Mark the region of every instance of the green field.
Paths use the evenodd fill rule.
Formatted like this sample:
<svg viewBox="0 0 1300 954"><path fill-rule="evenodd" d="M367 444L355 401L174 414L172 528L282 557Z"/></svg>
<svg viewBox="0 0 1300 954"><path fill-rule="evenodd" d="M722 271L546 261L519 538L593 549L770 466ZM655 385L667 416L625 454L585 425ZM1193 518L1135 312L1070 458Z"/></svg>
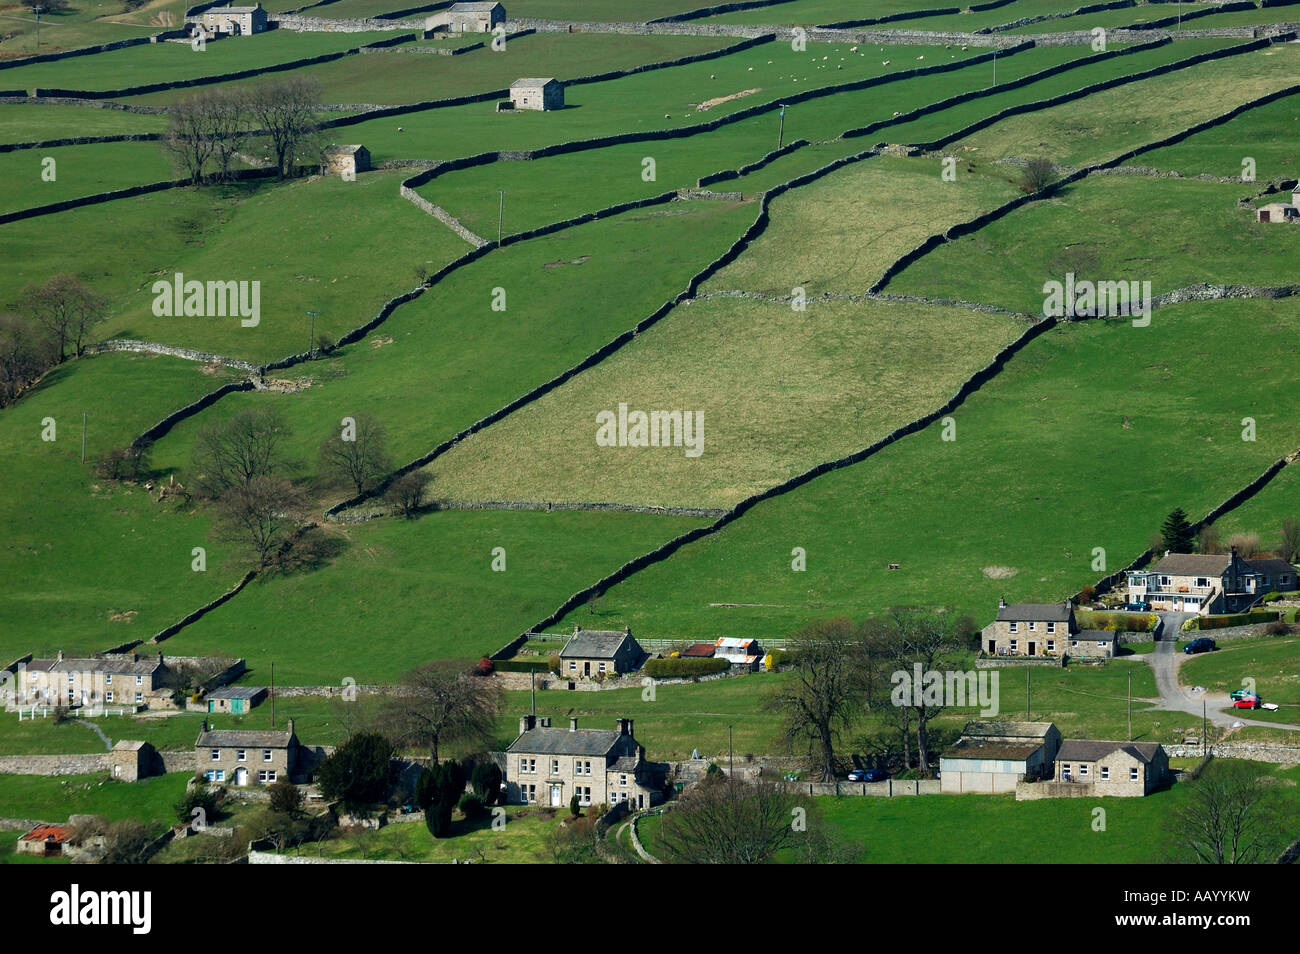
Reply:
<svg viewBox="0 0 1300 954"><path fill-rule="evenodd" d="M158 143L111 143L0 153L0 213L46 205L91 194L155 182L182 178L169 163Z"/></svg>
<svg viewBox="0 0 1300 954"><path fill-rule="evenodd" d="M1290 96L1249 111L1228 122L1190 137L1180 143L1146 153L1139 159L1143 165L1178 172L1185 176L1205 174L1217 176L1240 176L1243 171L1243 160L1248 155L1256 161L1256 179L1261 183L1285 176L1295 177L1300 168L1300 152L1297 148L1297 132L1300 128L1300 96Z"/></svg>
<svg viewBox="0 0 1300 954"><path fill-rule="evenodd" d="M1279 711L1256 710L1239 713L1245 718L1276 722L1300 722L1300 637L1266 637L1226 640L1221 642L1217 651L1196 656L1186 660L1179 671L1179 680L1184 685L1202 685L1211 691L1227 693L1243 687L1246 679L1252 679L1262 701L1279 704Z"/></svg>
<svg viewBox="0 0 1300 954"><path fill-rule="evenodd" d="M89 106L33 104L0 104L0 142L9 143L31 142L62 138L160 132L166 128L167 118L162 115L129 113L119 110ZM0 72L0 86L4 82Z"/></svg>
<svg viewBox="0 0 1300 954"><path fill-rule="evenodd" d="M1059 599L1096 580L1093 548L1105 548L1110 569L1122 566L1147 546L1148 537L1175 505L1202 515L1300 441L1300 434L1281 409L1293 383L1284 356L1294 353L1295 309L1283 302L1224 302L1173 306L1140 330L1125 322L1084 322L1058 328L1033 342L953 414L952 441L943 441L943 421L893 445L864 462L826 475L797 490L756 506L741 520L633 576L603 597L607 621L653 637L696 638L743 634L757 637L786 635L810 619L862 615L906 600L946 605L988 621L999 599L1041 601ZM1226 347L1243 323L1276 337L1267 359ZM1258 442L1242 442L1240 419L1247 414L1259 419ZM795 545L807 549L807 571L792 573L790 552ZM1086 500L1103 500L1106 506L1087 506L1087 520L1066 519ZM1171 347L1190 338L1200 341L1204 351ZM1217 385L1226 375L1237 385L1228 394Z"/></svg>
<svg viewBox="0 0 1300 954"><path fill-rule="evenodd" d="M61 823L74 814L95 814L111 822L132 818L160 831L175 820L174 804L179 800L192 773L180 772L131 783L114 781L110 776L97 774L65 776L24 776L0 775L0 816L38 819Z"/></svg>

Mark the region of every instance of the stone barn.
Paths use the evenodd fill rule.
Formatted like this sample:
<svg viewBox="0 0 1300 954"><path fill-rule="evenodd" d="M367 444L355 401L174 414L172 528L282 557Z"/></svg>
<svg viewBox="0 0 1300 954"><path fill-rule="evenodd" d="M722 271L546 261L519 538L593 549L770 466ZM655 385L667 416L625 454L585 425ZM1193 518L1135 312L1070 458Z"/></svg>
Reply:
<svg viewBox="0 0 1300 954"><path fill-rule="evenodd" d="M522 109L548 111L563 108L564 104L563 84L553 78L522 78L512 83L510 89L511 104L514 109Z"/></svg>
<svg viewBox="0 0 1300 954"><path fill-rule="evenodd" d="M356 173L371 170L370 154L367 148L359 144L329 146L326 150L323 174L327 175L331 174L338 175L345 179L355 179Z"/></svg>
<svg viewBox="0 0 1300 954"><path fill-rule="evenodd" d="M506 11L500 2L462 2L453 4L445 13L433 19L441 21L438 25L445 26L450 33L489 33L497 26L506 23Z"/></svg>
<svg viewBox="0 0 1300 954"><path fill-rule="evenodd" d="M1262 223L1277 222L1293 222L1300 221L1300 210L1294 205L1278 202L1267 204L1257 209L1258 221Z"/></svg>
<svg viewBox="0 0 1300 954"><path fill-rule="evenodd" d="M210 8L202 13L201 23L209 35L216 34L237 36L264 32L267 28L267 15L259 3L252 6L222 6Z"/></svg>
<svg viewBox="0 0 1300 954"><path fill-rule="evenodd" d="M158 774L161 761L153 745L147 741L131 740L119 740L109 754L112 777L116 780L132 782Z"/></svg>

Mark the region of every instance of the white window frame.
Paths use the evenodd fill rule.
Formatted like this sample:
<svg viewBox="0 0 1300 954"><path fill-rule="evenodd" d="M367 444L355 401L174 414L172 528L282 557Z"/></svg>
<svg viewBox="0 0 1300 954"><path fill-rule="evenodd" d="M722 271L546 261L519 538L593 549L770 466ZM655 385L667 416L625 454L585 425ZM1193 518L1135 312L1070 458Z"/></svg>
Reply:
<svg viewBox="0 0 1300 954"><path fill-rule="evenodd" d="M559 771L559 759L551 759L551 775L558 775Z"/></svg>
<svg viewBox="0 0 1300 954"><path fill-rule="evenodd" d="M1049 654L1055 652L1055 640L1050 639L1046 641L1046 650Z"/></svg>
<svg viewBox="0 0 1300 954"><path fill-rule="evenodd" d="M1050 635L1055 634L1055 630L1056 624L1053 620L1046 623L1046 632Z"/></svg>
<svg viewBox="0 0 1300 954"><path fill-rule="evenodd" d="M1109 766L1102 766L1099 768L1100 776L1100 780L1104 781L1108 781L1110 779L1109 770Z"/></svg>
<svg viewBox="0 0 1300 954"><path fill-rule="evenodd" d="M215 761L220 761L220 754L221 750L218 748L211 748L210 751L210 761L217 762Z"/></svg>
<svg viewBox="0 0 1300 954"><path fill-rule="evenodd" d="M105 673L105 685L112 685L112 673Z"/></svg>
<svg viewBox="0 0 1300 954"><path fill-rule="evenodd" d="M1010 641L1010 652L1014 653L1018 651L1018 642L1015 638Z"/></svg>
<svg viewBox="0 0 1300 954"><path fill-rule="evenodd" d="M248 750L244 749L238 749L237 751L236 758L238 762L246 762L247 760L246 755Z"/></svg>
<svg viewBox="0 0 1300 954"><path fill-rule="evenodd" d="M1089 771L1090 767L1088 763L1082 763L1079 768L1079 774L1081 778L1089 776Z"/></svg>
<svg viewBox="0 0 1300 954"><path fill-rule="evenodd" d="M135 685L139 686L143 685L143 675L137 674L135 678Z"/></svg>
<svg viewBox="0 0 1300 954"><path fill-rule="evenodd" d="M106 702L110 703L114 702L114 692L111 690L107 690L105 696Z"/></svg>
<svg viewBox="0 0 1300 954"><path fill-rule="evenodd" d="M269 762L273 761L273 749L262 749L262 762Z"/></svg>
<svg viewBox="0 0 1300 954"><path fill-rule="evenodd" d="M1009 633L1018 633L1018 621L1009 621Z"/></svg>
<svg viewBox="0 0 1300 954"><path fill-rule="evenodd" d="M1130 767L1129 772L1129 781L1139 781L1139 769L1136 767Z"/></svg>
<svg viewBox="0 0 1300 954"><path fill-rule="evenodd" d="M1028 625L1028 632L1036 632L1037 626L1037 621L1030 621Z"/></svg>

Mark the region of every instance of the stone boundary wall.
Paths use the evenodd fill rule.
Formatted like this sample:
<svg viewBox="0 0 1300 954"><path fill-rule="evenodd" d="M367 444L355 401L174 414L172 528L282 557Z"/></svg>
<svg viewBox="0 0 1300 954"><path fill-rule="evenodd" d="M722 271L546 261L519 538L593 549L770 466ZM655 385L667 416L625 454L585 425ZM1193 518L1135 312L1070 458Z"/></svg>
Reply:
<svg viewBox="0 0 1300 954"><path fill-rule="evenodd" d="M40 54L8 60L0 61L0 71L13 68L77 57L86 56L141 45L147 45L156 41L151 37L136 37L103 44L77 48L70 50Z"/></svg>
<svg viewBox="0 0 1300 954"><path fill-rule="evenodd" d="M290 61L226 73L108 90L85 91L38 87L32 92L33 97L56 97L93 100L122 98L150 93L211 85L275 73L295 70L304 67L333 61L358 53L361 46L341 51L336 51ZM415 33L364 45L369 46L391 45L415 40Z"/></svg>
<svg viewBox="0 0 1300 954"><path fill-rule="evenodd" d="M258 575L258 570L248 570L234 587L184 617L180 620L164 628L149 639L150 644L159 644L174 635L182 629L219 607L239 593L250 582Z"/></svg>
<svg viewBox="0 0 1300 954"><path fill-rule="evenodd" d="M826 782L804 782L786 783L789 789L799 794L807 794L813 796L863 796L890 797L941 794L941 783L939 779L897 780L890 779L882 782L866 783L857 783L844 781Z"/></svg>
<svg viewBox="0 0 1300 954"><path fill-rule="evenodd" d="M439 220L460 237L476 248L480 248L489 244L487 240L474 233L466 227L456 218L441 207L424 198L403 183L399 186L399 193L401 197L414 204L423 211Z"/></svg>
<svg viewBox="0 0 1300 954"><path fill-rule="evenodd" d="M626 504L613 502L553 502L547 501L451 500L431 500L429 506L435 510L480 510L613 512L634 513L661 516L676 516L710 518L717 518L726 512L721 508L668 507Z"/></svg>
<svg viewBox="0 0 1300 954"><path fill-rule="evenodd" d="M1139 21L1120 28L1131 30L1141 29L1146 30L1163 28L1184 22L1222 13L1259 9L1256 4L1250 0L1235 0L1204 9L1190 11L1181 15L1168 16L1150 21Z"/></svg>
<svg viewBox="0 0 1300 954"><path fill-rule="evenodd" d="M248 372L256 371L256 366L249 362L212 353L151 342L129 339L111 339L93 344L86 349L94 353L105 353L122 351L160 354L208 364L217 363Z"/></svg>
<svg viewBox="0 0 1300 954"><path fill-rule="evenodd" d="M1085 5L1065 12L1057 12L1025 17L998 25L977 29L976 33L984 34L1000 32L1055 19L1062 19L1119 9L1139 6L1138 0L1108 0L1104 2Z"/></svg>
<svg viewBox="0 0 1300 954"><path fill-rule="evenodd" d="M819 29L837 30L879 25L898 21L920 19L937 16L961 14L961 7L943 7L937 8L909 11L904 11L880 17L840 21L818 25Z"/></svg>
<svg viewBox="0 0 1300 954"><path fill-rule="evenodd" d="M369 18L335 18L304 16L286 13L284 14L268 14L268 23L273 23L277 28L292 32L350 33L396 31L424 31L424 21Z"/></svg>
<svg viewBox="0 0 1300 954"><path fill-rule="evenodd" d="M706 18L723 14L786 4L793 0L737 0L737 2L722 3L685 12L651 19L648 23L682 22ZM1012 0L1003 0L1004 3Z"/></svg>
<svg viewBox="0 0 1300 954"><path fill-rule="evenodd" d="M408 53L432 55L457 56L485 47L483 42L463 46L453 47L416 47L407 49L363 47L360 52L364 54L389 53Z"/></svg>
<svg viewBox="0 0 1300 954"><path fill-rule="evenodd" d="M29 775L44 776L79 775L111 771L110 752L102 751L97 753L64 755L21 755L0 757L0 775Z"/></svg>
<svg viewBox="0 0 1300 954"><path fill-rule="evenodd" d="M1236 742L1211 743L1208 748L1215 758L1235 758L1289 765L1300 764L1300 748L1260 743ZM1193 745L1174 744L1163 746L1170 758L1200 758L1202 754L1202 745ZM1297 741L1300 741L1300 733L1297 733Z"/></svg>
<svg viewBox="0 0 1300 954"><path fill-rule="evenodd" d="M138 142L159 141L164 137L164 133L140 133L138 134L119 134L97 137L76 137L20 143L10 143L0 144L0 153L5 153L33 149L47 149L71 146L121 142Z"/></svg>
<svg viewBox="0 0 1300 954"><path fill-rule="evenodd" d="M75 97L33 96L26 90L0 92L0 103L9 104L58 105L72 105L120 111L145 115L156 115L165 114L170 111L165 107L118 103L119 102L96 100L85 100ZM100 141L100 137L89 137L92 142Z"/></svg>
<svg viewBox="0 0 1300 954"><path fill-rule="evenodd" d="M456 0L440 0L442 1L383 13L375 15L377 19L383 19L398 18L421 13L432 13L449 8Z"/></svg>
<svg viewBox="0 0 1300 954"><path fill-rule="evenodd" d="M268 851L250 850L246 859L249 865L392 865L433 864L438 862L415 862L381 859L350 859L317 857L309 855L284 854Z"/></svg>
<svg viewBox="0 0 1300 954"><path fill-rule="evenodd" d="M736 179L761 169L776 160L792 153L810 144L807 139L797 139L780 148L771 151L759 159L735 169L724 170L701 177L697 181L697 187L702 188L718 182Z"/></svg>

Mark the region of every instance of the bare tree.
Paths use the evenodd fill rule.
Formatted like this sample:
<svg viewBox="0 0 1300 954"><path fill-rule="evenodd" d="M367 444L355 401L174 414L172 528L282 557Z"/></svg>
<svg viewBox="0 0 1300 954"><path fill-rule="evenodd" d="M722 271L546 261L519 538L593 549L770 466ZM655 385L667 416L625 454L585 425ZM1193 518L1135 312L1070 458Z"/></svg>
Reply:
<svg viewBox="0 0 1300 954"><path fill-rule="evenodd" d="M172 106L169 112L168 126L162 140L164 150L171 158L176 167L186 175L192 184L197 185L203 181L205 167L215 151L215 141L213 136L211 102L206 94L202 93L182 99Z"/></svg>
<svg viewBox="0 0 1300 954"><path fill-rule="evenodd" d="M1223 544L1218 528L1211 522L1203 526L1197 533L1196 546L1197 552L1203 554L1215 554L1223 552Z"/></svg>
<svg viewBox="0 0 1300 954"><path fill-rule="evenodd" d="M409 472L396 479L388 488L384 494L385 500L408 519L414 519L423 505L426 492L433 479L431 474L418 470Z"/></svg>
<svg viewBox="0 0 1300 954"><path fill-rule="evenodd" d="M474 749L488 747L492 741L498 715L504 710L504 692L496 681L471 674L463 665L447 660L439 660L419 667L406 674L397 688L384 701L383 720L387 733L398 745L427 747L435 763L439 758L440 750L448 744L462 744Z"/></svg>
<svg viewBox="0 0 1300 954"><path fill-rule="evenodd" d="M386 449L386 431L370 416L358 415L352 429L332 438L321 445L320 454L322 470L332 478L351 483L358 495L391 470L391 462Z"/></svg>
<svg viewBox="0 0 1300 954"><path fill-rule="evenodd" d="M1287 842L1277 810L1278 794L1276 787L1263 777L1258 768L1249 763L1215 761L1208 764L1195 781L1185 783L1191 790L1187 801L1169 814L1166 826L1167 839L1172 853L1178 861L1214 864L1243 864L1272 862Z"/></svg>
<svg viewBox="0 0 1300 954"><path fill-rule="evenodd" d="M1039 191L1051 183L1055 174L1055 167L1051 160L1039 157L1030 159L1026 165L1022 174L1021 187L1023 192L1030 193Z"/></svg>
<svg viewBox="0 0 1300 954"><path fill-rule="evenodd" d="M1240 532L1230 536L1226 542L1229 549L1236 548L1239 557L1248 560L1261 555L1261 543L1258 533Z"/></svg>
<svg viewBox="0 0 1300 954"><path fill-rule="evenodd" d="M265 137L281 177L286 178L292 175L299 157L308 155L313 151L312 140L317 131L316 114L320 110L321 90L317 81L294 77L260 84L252 88L249 97L250 115Z"/></svg>
<svg viewBox="0 0 1300 954"><path fill-rule="evenodd" d="M212 157L216 165L216 177L225 182L231 178L235 159L250 135L251 109L247 92L238 88L218 88L207 93L207 122L212 144Z"/></svg>
<svg viewBox="0 0 1300 954"><path fill-rule="evenodd" d="M218 529L223 538L249 546L257 556L259 568L268 566L296 528L306 519L306 506L302 494L291 482L266 475L256 475L249 480L231 485L218 501Z"/></svg>
<svg viewBox="0 0 1300 954"><path fill-rule="evenodd" d="M22 291L20 309L46 329L60 362L66 359L69 345L73 345L73 355L82 355L91 327L105 318L106 301L71 274L62 274L53 277L43 284L30 284Z"/></svg>
<svg viewBox="0 0 1300 954"><path fill-rule="evenodd" d="M1286 517L1281 521L1279 556L1288 562L1294 563L1300 560L1300 519L1293 517Z"/></svg>
<svg viewBox="0 0 1300 954"><path fill-rule="evenodd" d="M282 467L281 444L290 431L279 409L263 407L239 411L228 420L209 423L200 430L193 459L199 488L210 496L219 497L232 487L249 481L256 477L273 475Z"/></svg>
<svg viewBox="0 0 1300 954"><path fill-rule="evenodd" d="M794 635L788 644L794 657L791 675L771 691L763 703L764 709L781 714L783 737L791 747L804 745L823 782L835 779L835 746L841 731L848 728L862 705L866 684L861 629L847 618L813 622Z"/></svg>
<svg viewBox="0 0 1300 954"><path fill-rule="evenodd" d="M901 607L890 610L885 616L868 620L865 627L867 652L872 665L874 696L878 701L882 692L881 683L886 678L893 682L893 673L902 672L914 680L918 665L923 675L939 672L948 658L962 651L974 623L968 618L919 608ZM930 774L929 722L945 708L943 695L926 692L903 693L903 706L909 709L915 725L919 768L927 778ZM897 708L899 701L891 692L890 704Z"/></svg>
<svg viewBox="0 0 1300 954"><path fill-rule="evenodd" d="M37 325L19 316L0 314L0 408L8 406L28 387L38 379L54 362L53 349Z"/></svg>
<svg viewBox="0 0 1300 954"><path fill-rule="evenodd" d="M796 822L803 807L787 789L778 784L728 778L719 774L716 779L701 782L688 791L673 810L664 814L656 844L656 852L666 862L684 864L727 864L750 865L767 863L783 850L798 847L805 833Z"/></svg>

